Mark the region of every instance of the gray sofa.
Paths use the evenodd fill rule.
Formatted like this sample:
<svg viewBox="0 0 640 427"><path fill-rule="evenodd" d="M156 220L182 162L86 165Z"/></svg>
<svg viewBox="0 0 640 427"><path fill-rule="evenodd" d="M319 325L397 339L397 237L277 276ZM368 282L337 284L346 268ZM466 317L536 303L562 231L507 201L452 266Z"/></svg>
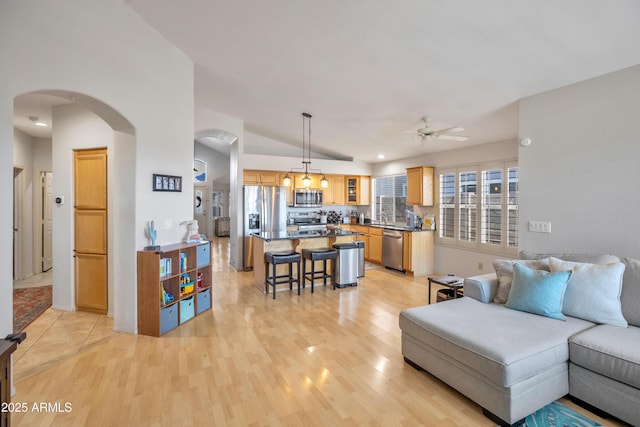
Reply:
<svg viewBox="0 0 640 427"><path fill-rule="evenodd" d="M426 370L480 405L487 416L501 424L513 424L551 402L568 394L633 425L640 425L640 261L624 258L625 269L620 298L622 314L628 323L627 327L609 325L569 316L563 321L512 309L493 303L498 287L498 277L493 273L464 279L464 297L430 305L405 309L400 313L399 324L402 331L402 353L406 361L414 367ZM607 255L536 254L521 252L520 259L544 259L551 256L570 261L600 265L621 262L616 256Z"/></svg>

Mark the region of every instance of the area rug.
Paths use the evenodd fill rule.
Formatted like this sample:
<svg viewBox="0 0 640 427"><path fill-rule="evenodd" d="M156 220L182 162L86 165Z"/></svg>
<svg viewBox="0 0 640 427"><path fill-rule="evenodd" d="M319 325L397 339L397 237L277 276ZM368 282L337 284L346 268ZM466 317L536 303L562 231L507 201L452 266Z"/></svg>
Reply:
<svg viewBox="0 0 640 427"><path fill-rule="evenodd" d="M526 417L521 427L555 427L553 426L581 427L602 426L602 425L588 418L557 402L552 403Z"/></svg>
<svg viewBox="0 0 640 427"><path fill-rule="evenodd" d="M13 294L14 322L14 332L16 333L21 331L38 317L48 308L52 305L52 285L20 289L14 289Z"/></svg>

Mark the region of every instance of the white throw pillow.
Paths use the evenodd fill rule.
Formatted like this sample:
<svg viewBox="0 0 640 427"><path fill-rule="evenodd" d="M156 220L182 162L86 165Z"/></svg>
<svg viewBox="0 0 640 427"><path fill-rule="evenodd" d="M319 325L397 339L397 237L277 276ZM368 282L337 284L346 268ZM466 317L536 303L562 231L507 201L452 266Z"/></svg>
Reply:
<svg viewBox="0 0 640 427"><path fill-rule="evenodd" d="M573 271L567 284L563 305L563 313L570 316L579 318L601 324L608 324L627 328L628 324L622 313L620 297L621 293L623 274L626 266L621 262L610 264L597 264L570 262L551 257L549 261L551 272Z"/></svg>

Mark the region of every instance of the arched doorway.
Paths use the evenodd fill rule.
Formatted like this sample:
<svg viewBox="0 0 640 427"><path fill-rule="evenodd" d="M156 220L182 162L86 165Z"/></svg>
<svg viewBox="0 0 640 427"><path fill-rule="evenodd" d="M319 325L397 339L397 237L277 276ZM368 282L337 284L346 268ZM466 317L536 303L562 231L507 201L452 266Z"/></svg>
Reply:
<svg viewBox="0 0 640 427"><path fill-rule="evenodd" d="M117 164L131 164L130 159L135 157L135 133L131 123L110 106L94 98L81 93L65 91L36 91L14 97L14 133L21 135L19 142L14 139L14 151L28 160L29 170L25 170L25 175L36 184L43 171L52 173L51 193L58 202L54 204L51 217L52 222L53 302L54 308L76 310L76 299L74 286L78 273L74 267L73 162L72 150L102 147L109 152L108 177L108 198L111 209L108 214L107 274L108 314L115 317L116 285L121 269L116 266L115 261L124 248L134 246L130 223L134 224L134 210L120 208L134 205L135 195L133 191L135 174L133 168L115 168ZM47 268L41 256L46 248L46 230L39 215L44 208L38 204L38 185L32 185L33 193L25 202L28 206L30 229L24 231L30 237L21 241L29 242L18 255L22 260L19 265L26 266L26 274L36 274ZM29 116L35 116L49 124L49 134L30 134L29 125L34 125ZM45 148L48 144L48 158Z"/></svg>

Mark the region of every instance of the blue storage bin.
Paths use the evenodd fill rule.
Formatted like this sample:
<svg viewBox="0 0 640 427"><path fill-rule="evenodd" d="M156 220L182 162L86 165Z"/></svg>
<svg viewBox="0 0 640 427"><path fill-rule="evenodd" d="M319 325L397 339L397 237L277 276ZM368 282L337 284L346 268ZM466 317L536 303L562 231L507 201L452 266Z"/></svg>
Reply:
<svg viewBox="0 0 640 427"><path fill-rule="evenodd" d="M161 335L165 333L178 326L178 305L174 303L173 305L160 309L160 333Z"/></svg>
<svg viewBox="0 0 640 427"><path fill-rule="evenodd" d="M179 302L180 306L180 324L184 323L194 317L195 313L195 304L194 295L184 299Z"/></svg>
<svg viewBox="0 0 640 427"><path fill-rule="evenodd" d="M206 310L210 309L211 307L211 296L210 289L197 293L197 313L199 314Z"/></svg>
<svg viewBox="0 0 640 427"><path fill-rule="evenodd" d="M197 268L201 268L201 267L209 265L211 261L210 243L206 242L208 243L197 246Z"/></svg>

